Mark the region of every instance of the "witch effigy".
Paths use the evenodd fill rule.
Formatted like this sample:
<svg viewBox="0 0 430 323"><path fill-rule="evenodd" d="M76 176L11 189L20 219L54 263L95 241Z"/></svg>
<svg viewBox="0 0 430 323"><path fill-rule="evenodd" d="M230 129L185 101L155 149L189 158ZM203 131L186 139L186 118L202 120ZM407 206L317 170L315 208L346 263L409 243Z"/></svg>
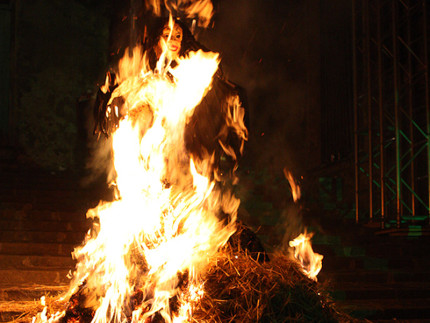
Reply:
<svg viewBox="0 0 430 323"><path fill-rule="evenodd" d="M185 23L171 17L157 19L143 46L125 54L124 58L107 75L105 84L99 89L94 109L95 124L94 134L112 137L116 177L115 182L116 198L113 202L89 212L98 222L83 247L75 250L74 256L78 261L77 270L74 274L69 305L63 320L94 321L108 316L108 320L171 321L174 317L190 316L191 290L200 289L201 273L221 247L228 245L235 250L248 250L261 262L267 257L254 233L237 222L238 200L230 189L236 182L234 173L248 136L244 121L245 113L237 86L225 79L219 66L218 54L210 51L197 42ZM114 221L112 237L104 237L105 221ZM116 280L110 277L112 268L119 265L125 273ZM118 209L115 215L110 215L111 209ZM123 239L112 245L119 235ZM235 232L240 232L242 239L235 236ZM212 72L207 73L208 65ZM104 250L99 254L96 249ZM109 281L106 288L106 276Z"/></svg>
<svg viewBox="0 0 430 323"><path fill-rule="evenodd" d="M236 184L235 172L248 135L244 120L245 110L240 88L225 78L219 65L218 54L210 51L197 41L184 21L170 17L157 19L144 39L142 46L127 51L122 59L107 75L105 84L99 89L94 107L94 134L112 139L115 174L112 184L115 189L115 199L88 211L87 216L94 220L93 228L89 231L83 244L72 253L78 263L72 277L65 310L49 321L56 322L266 322L307 321L336 321L337 314L314 282L303 275L297 263L282 256L270 260L255 233L236 219L240 202L234 195L232 186Z"/></svg>
<svg viewBox="0 0 430 323"><path fill-rule="evenodd" d="M224 77L221 67L219 65L211 82L211 87L199 104L195 107L194 112L187 121L184 131L184 138L186 151L195 162L200 163L211 155L211 179L215 179L220 186L227 185L236 180L234 174L244 150L244 142L247 138L245 107L243 105L245 98L244 90ZM152 26L152 31L144 41L144 55L146 70L156 74L164 74L168 81L174 83L174 77L168 70L177 66L179 60L192 52L200 51L209 52L207 48L198 42L193 35L185 22L178 19L158 18ZM95 123L94 134L108 136L115 131L121 119L128 115L139 120L139 113L144 114L142 107L130 111L125 106L125 102L121 97L111 100L112 93L119 85L115 80L115 71L110 71L107 75L107 82L98 92L94 110ZM248 227L238 223L241 227L241 248L247 250L253 254L259 254L259 260L267 260L268 257L256 235ZM239 121L241 125L229 123L229 117L232 113L231 108L231 101L237 103L241 113ZM229 216L224 213L219 216ZM167 186L172 184L166 181ZM231 238L230 243L235 244ZM144 116L148 119L148 113Z"/></svg>
<svg viewBox="0 0 430 323"><path fill-rule="evenodd" d="M227 124L229 109L228 105L230 100L237 99L242 113L245 119L244 92L242 88L226 79L223 74L221 67L218 67L212 81L211 88L202 99L187 122L184 135L187 151L196 160L201 160L204 154L215 155L213 168L215 177L219 179L229 177L230 179L244 148L244 142L247 138L247 130L244 124L240 133L231 125ZM185 57L191 52L201 51L210 52L207 48L197 41L185 23L178 19L158 18L149 29L153 31L147 35L143 43L145 69L155 74L162 75L171 82L175 82L174 78L169 71L178 65L178 60ZM118 127L119 121L127 115L135 116L141 108L133 111L126 107L122 96L112 99L112 94L119 85L114 70L107 72L106 84L99 89L94 109L94 116L95 120L94 133L99 136L102 134L108 136Z"/></svg>

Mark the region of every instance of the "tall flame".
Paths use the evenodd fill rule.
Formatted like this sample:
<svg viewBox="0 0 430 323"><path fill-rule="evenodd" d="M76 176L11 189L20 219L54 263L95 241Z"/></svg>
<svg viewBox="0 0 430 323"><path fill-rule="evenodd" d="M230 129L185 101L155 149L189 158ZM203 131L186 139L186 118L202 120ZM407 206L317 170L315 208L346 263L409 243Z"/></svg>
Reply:
<svg viewBox="0 0 430 323"><path fill-rule="evenodd" d="M285 178L287 179L290 185L294 202L296 202L300 199L301 195L301 193L300 186L296 184L296 182L294 179L293 175L285 168L283 170Z"/></svg>
<svg viewBox="0 0 430 323"><path fill-rule="evenodd" d="M68 295L73 295L84 285L87 297L85 306L95 308L94 322L122 322L126 319L136 322L145 322L157 313L167 322L182 322L190 320L193 305L204 293L200 278L209 260L236 230L236 217L239 201L230 193L223 192L211 180L213 157L200 161L198 171L193 160L185 150L184 131L188 119L211 86L212 78L218 67L218 53L198 51L178 60L178 65L174 68L164 66L162 70L151 71L147 67L141 49L136 48L130 56L128 52L120 62L116 81L119 86L113 91L110 103L117 97L122 97L125 102L120 115L125 115L113 135L113 155L116 177L113 183L116 194L114 201L102 203L95 208L88 211L87 216L95 220L94 229L88 232L84 245L76 248L73 255L78 261ZM233 111L227 118L231 124L238 124L237 132L246 138L246 130L236 118L242 117L239 111ZM187 293L177 287L184 275L187 276ZM142 302L134 307L130 305L132 297L137 294L141 295ZM179 309L174 311L170 307L170 301L174 296L178 299ZM228 222L221 221L218 217L221 212L228 214Z"/></svg>

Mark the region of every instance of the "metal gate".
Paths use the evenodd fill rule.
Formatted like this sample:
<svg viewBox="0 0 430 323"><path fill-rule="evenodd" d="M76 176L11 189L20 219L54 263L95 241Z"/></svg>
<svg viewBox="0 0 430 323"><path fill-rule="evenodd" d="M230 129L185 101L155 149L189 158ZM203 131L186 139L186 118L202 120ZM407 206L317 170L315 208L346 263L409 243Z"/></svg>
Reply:
<svg viewBox="0 0 430 323"><path fill-rule="evenodd" d="M369 222L378 223L382 229L388 229L399 232L411 229L429 221L430 185L430 135L428 48L429 46L428 0L353 0L352 13L353 69L354 138L355 156L355 188L356 222Z"/></svg>

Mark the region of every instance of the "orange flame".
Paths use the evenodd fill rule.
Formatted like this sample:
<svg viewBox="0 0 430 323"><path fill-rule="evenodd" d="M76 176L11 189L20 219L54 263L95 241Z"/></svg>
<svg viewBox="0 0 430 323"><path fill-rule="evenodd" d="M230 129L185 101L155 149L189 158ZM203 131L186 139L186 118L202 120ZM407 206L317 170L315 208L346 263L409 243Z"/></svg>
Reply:
<svg viewBox="0 0 430 323"><path fill-rule="evenodd" d="M300 186L296 184L296 183L293 176L292 175L285 167L283 170L285 178L287 179L290 185L294 202L296 202L300 199L301 195L301 193Z"/></svg>
<svg viewBox="0 0 430 323"><path fill-rule="evenodd" d="M320 271L322 267L322 262L323 256L317 253L314 253L310 241L314 233L309 234L305 231L306 232L301 234L296 238L289 242L290 247L294 248L294 256L296 260L298 260L302 267L305 274L311 279L317 281L317 276Z"/></svg>
<svg viewBox="0 0 430 323"><path fill-rule="evenodd" d="M206 28L209 24L212 18L213 14L213 5L211 0L178 0L174 1L164 0L148 0L146 3L147 8L153 11L154 15L158 16L162 16L162 5L168 10L171 15L175 15L175 13L179 13L188 18L197 18L199 26Z"/></svg>
<svg viewBox="0 0 430 323"><path fill-rule="evenodd" d="M148 75L147 71L138 89L134 88L134 82L139 82L138 76L128 84L124 81L117 89L122 96L127 96L126 103L131 98L129 112L144 106L150 106L153 114L150 126L144 122L142 128L131 118L125 118L113 136L114 160L117 177L118 200L110 204L105 204L90 212L90 216L100 218L100 231L96 239L88 241L84 247L75 251L77 259L84 259L82 270L78 269L75 281L86 280L86 284L98 289L103 286L105 297L100 298L94 321L120 321L123 315L122 304L137 285L147 300L133 315L140 321L144 321L158 311L167 322L190 316L190 305L183 301L182 313L174 319L169 307L169 300L177 294L178 272L189 272L191 282L197 282L199 270L205 266L208 258L226 242L235 229L233 222L223 227L215 215L220 201L220 192L216 191L204 173L198 174L191 159L187 162L182 135L186 121L207 90L218 64L218 54L199 51L191 53L189 57L181 59L177 68L168 70L175 78L174 84L157 75ZM138 273L141 269L130 263L129 256L134 250L146 261L146 272ZM165 182L179 185L183 190L176 192L174 186L165 186ZM89 267L94 270L95 275L87 276ZM192 186L186 186L183 181L191 182ZM182 178L184 172L190 174ZM234 202L237 210L238 203Z"/></svg>
<svg viewBox="0 0 430 323"><path fill-rule="evenodd" d="M139 291L143 296L143 301L131 314L133 322L145 322L156 313L160 314L166 322L185 322L191 319L193 305L203 296L203 287L200 278L208 264L209 260L236 230L236 216L240 201L232 194L224 192L210 180L212 156L200 163L197 171L193 160L186 152L183 133L188 119L210 87L219 62L218 53L198 51L178 60L177 67L163 66L153 71L147 67L145 55L140 48L135 48L130 56L128 51L119 63L116 84L110 102L116 97L121 97L125 103L120 114L125 116L112 136L113 155L116 177L113 182L116 192L114 202L104 203L88 211L87 216L98 221L88 233L83 245L75 249L73 255L78 261L67 297L73 295L83 283L90 293L85 305L95 309L94 322L123 322L127 309L124 305L134 292ZM247 132L243 122L243 110L238 99L232 99L230 113L227 117L228 125L234 127L240 138L246 139ZM188 273L188 289L186 293L177 289L180 279L178 273ZM176 314L171 311L169 301L174 295L178 298L179 310ZM227 225L218 218L220 210L229 215ZM41 321L45 322L50 319L44 317ZM228 152L230 148L222 146Z"/></svg>

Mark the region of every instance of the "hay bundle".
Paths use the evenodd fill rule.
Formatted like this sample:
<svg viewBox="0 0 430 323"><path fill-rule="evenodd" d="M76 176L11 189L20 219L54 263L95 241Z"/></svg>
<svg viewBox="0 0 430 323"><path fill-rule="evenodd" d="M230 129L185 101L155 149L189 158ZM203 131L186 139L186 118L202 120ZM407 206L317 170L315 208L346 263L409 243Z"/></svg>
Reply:
<svg viewBox="0 0 430 323"><path fill-rule="evenodd" d="M328 322L337 322L350 319L336 311L333 303L328 298L321 286L304 275L296 262L283 255L271 255L269 262L261 263L251 257L246 253L233 253L228 250L219 254L214 265L209 270L206 276L205 293L193 313L193 321L198 322L303 322L309 321Z"/></svg>

